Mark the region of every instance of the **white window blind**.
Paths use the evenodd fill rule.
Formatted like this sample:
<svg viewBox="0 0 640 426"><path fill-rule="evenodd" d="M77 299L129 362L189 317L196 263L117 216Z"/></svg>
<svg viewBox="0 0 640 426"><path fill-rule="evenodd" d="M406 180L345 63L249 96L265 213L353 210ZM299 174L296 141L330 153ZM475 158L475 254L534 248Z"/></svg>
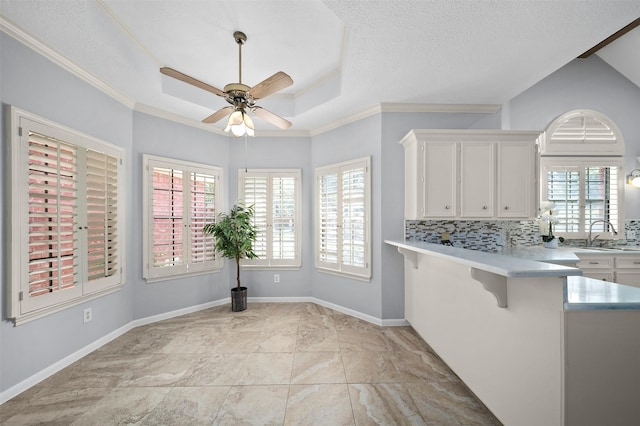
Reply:
<svg viewBox="0 0 640 426"><path fill-rule="evenodd" d="M258 255L257 259L243 259L243 266L254 267L299 268L301 264L300 223L300 170L282 170L274 169L266 170L244 169L239 171L239 197L247 206L254 205L254 215L253 222L257 230L257 238L253 246L254 252Z"/></svg>
<svg viewBox="0 0 640 426"><path fill-rule="evenodd" d="M607 221L595 223L593 227L594 232L609 232L611 237L613 233L612 224L617 232L621 232L623 196L621 191L623 177L621 160L610 159L584 159L580 160L568 158L542 158L543 178L543 192L542 197L551 201L556 205L559 223L554 225L554 232L560 236L571 238L586 238L591 224L597 220Z"/></svg>
<svg viewBox="0 0 640 426"><path fill-rule="evenodd" d="M171 277L204 273L220 269L222 264L215 251L213 236L204 234L203 227L208 223L214 222L218 210L222 204L221 168L149 155L143 155L145 178L143 185L143 213L145 220L143 227L143 258L144 276L149 282Z"/></svg>
<svg viewBox="0 0 640 426"><path fill-rule="evenodd" d="M370 157L360 159L316 169L316 267L321 270L369 280L371 276L370 257L371 250L370 229Z"/></svg>
<svg viewBox="0 0 640 426"><path fill-rule="evenodd" d="M123 171L123 151L117 147L15 108L11 108L12 224L9 234L12 242L11 285L7 287L10 304L9 315L18 324L55 312L88 299L117 290L124 281L124 240L120 218L123 217L122 195Z"/></svg>

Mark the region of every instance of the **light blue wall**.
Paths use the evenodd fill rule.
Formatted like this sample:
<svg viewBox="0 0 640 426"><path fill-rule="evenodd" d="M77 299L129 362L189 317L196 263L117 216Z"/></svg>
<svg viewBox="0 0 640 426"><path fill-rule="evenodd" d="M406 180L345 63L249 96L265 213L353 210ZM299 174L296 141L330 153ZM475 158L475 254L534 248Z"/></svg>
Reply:
<svg viewBox="0 0 640 426"><path fill-rule="evenodd" d="M512 129L531 130L545 130L553 120L567 111L584 108L596 110L606 115L618 126L625 140L626 151L625 158L626 162L625 176L633 169L640 168L640 164L635 158L640 155L640 88L629 81L597 56L593 55L585 59L576 59L515 98L510 103L510 119ZM640 189L625 185L625 211L627 219L640 219Z"/></svg>
<svg viewBox="0 0 640 426"><path fill-rule="evenodd" d="M131 176L132 114L130 109L51 63L46 59L3 33L0 33L0 93L3 111L2 156L3 183L8 176L7 149L9 144L5 119L10 104L121 147L125 149L125 167L127 176ZM7 270L8 256L4 255L0 264L3 285L0 297L3 315L0 325L0 391L10 387L131 321L134 315L133 294L131 270L127 270L126 283L121 291L59 312L17 327L6 319L5 293L8 282ZM2 240L5 244L10 219L8 208L9 190L3 185L2 190ZM82 321L82 310L89 306L93 308L93 321L85 325ZM133 209L126 208L126 231L135 229L132 221ZM135 238L127 238L126 251L131 253ZM132 193L127 193L126 205L132 205Z"/></svg>
<svg viewBox="0 0 640 426"><path fill-rule="evenodd" d="M372 209L371 213L372 227L372 278L370 282L365 282L320 272L314 269L312 280L313 286L313 296L322 300L342 306L381 319L382 311L381 291L382 279L381 252L382 248L381 237L381 225L383 219L381 213L381 191L382 169L383 160L381 154L380 138L381 128L381 116L375 115L313 137L312 142L311 157L314 168L367 156L371 156L371 180L372 186L371 199Z"/></svg>
<svg viewBox="0 0 640 426"><path fill-rule="evenodd" d="M147 283L142 277L142 231L143 227L142 216L142 190L143 174L142 155L148 154L221 167L224 169L223 183L225 196L225 204L228 205L229 187L229 148L228 137L134 111L133 118L133 138L135 142L132 154L133 174L130 180L133 197L133 228L131 234L134 246L127 256L130 267L131 282L134 288L134 318L143 318L180 309L186 307L198 305L228 297L228 285L229 267L219 272L152 283Z"/></svg>
<svg viewBox="0 0 640 426"><path fill-rule="evenodd" d="M238 196L238 170L246 168L282 168L301 169L301 211L302 231L301 241L302 247L302 267L298 270L259 271L255 270L241 270L241 282L243 286L248 286L248 297L311 297L311 275L313 268L312 227L313 171L311 164L311 142L309 138L277 138L261 137L258 129L256 138L248 138L245 151L245 138L229 138L230 153L229 174L229 184L230 204L236 203ZM226 269L231 270L228 288L235 286L235 267L233 261L228 261ZM280 283L274 283L273 274L280 274Z"/></svg>

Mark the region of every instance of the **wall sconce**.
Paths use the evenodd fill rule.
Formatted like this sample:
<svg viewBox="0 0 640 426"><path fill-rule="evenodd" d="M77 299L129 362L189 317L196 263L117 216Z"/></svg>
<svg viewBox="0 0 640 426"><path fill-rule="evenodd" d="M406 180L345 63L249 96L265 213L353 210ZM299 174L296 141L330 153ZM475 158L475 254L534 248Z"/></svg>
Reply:
<svg viewBox="0 0 640 426"><path fill-rule="evenodd" d="M627 177L627 183L633 186L633 187L640 188L640 169L635 169L631 171L631 172Z"/></svg>

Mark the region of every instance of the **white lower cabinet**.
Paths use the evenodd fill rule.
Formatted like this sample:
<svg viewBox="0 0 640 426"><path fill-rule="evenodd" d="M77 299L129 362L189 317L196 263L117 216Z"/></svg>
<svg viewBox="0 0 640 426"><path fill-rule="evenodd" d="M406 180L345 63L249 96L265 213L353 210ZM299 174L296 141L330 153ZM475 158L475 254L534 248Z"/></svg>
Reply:
<svg viewBox="0 0 640 426"><path fill-rule="evenodd" d="M515 219L527 219L535 216L537 205L537 132L478 130L412 130L400 142L405 150L405 219L443 218L483 219L492 218Z"/></svg>
<svg viewBox="0 0 640 426"><path fill-rule="evenodd" d="M598 253L577 253L580 260L577 265L583 272L583 276L591 278L633 286L640 287L640 255L634 254L621 254L609 255Z"/></svg>

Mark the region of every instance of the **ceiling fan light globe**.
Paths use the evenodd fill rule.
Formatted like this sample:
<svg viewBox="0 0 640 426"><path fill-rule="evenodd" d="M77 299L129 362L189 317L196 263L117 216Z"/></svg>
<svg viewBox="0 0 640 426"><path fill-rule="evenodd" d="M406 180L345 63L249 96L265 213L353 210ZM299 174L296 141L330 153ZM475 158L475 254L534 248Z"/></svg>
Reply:
<svg viewBox="0 0 640 426"><path fill-rule="evenodd" d="M243 123L243 111L241 110L236 110L236 111L232 113L229 117L228 125L231 126L238 125L242 123Z"/></svg>
<svg viewBox="0 0 640 426"><path fill-rule="evenodd" d="M246 127L253 130L255 128L254 125L253 121L249 115L245 113L244 116L244 123Z"/></svg>
<svg viewBox="0 0 640 426"><path fill-rule="evenodd" d="M236 137L239 137L245 134L246 130L246 126L242 123L240 124L231 126L231 130L232 134Z"/></svg>
<svg viewBox="0 0 640 426"><path fill-rule="evenodd" d="M255 137L255 133L254 129L250 128L247 127L246 131L248 136L253 137Z"/></svg>

